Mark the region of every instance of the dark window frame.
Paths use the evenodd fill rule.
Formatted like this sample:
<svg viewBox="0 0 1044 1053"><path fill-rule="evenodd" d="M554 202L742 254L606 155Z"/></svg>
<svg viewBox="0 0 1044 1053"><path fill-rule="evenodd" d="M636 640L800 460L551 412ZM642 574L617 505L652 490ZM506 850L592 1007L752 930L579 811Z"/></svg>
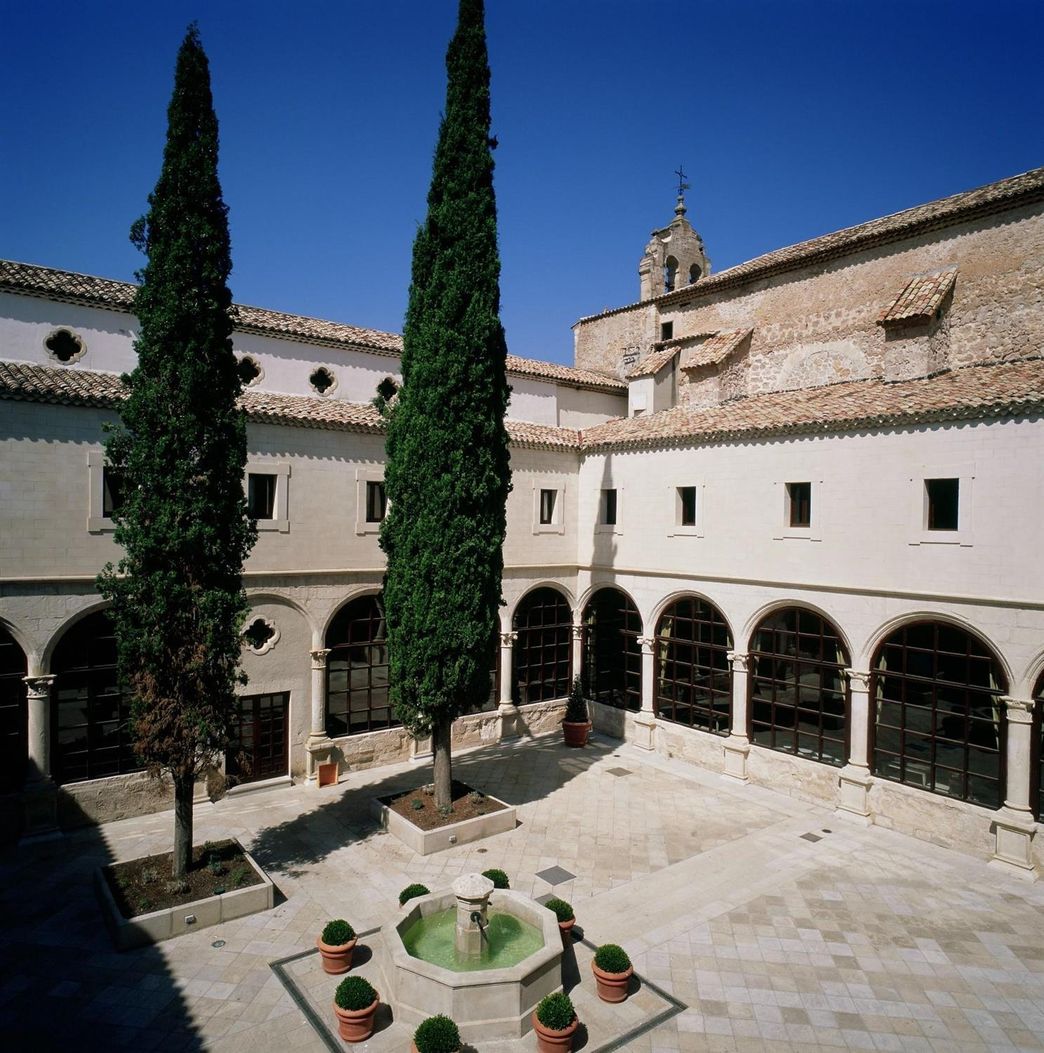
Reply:
<svg viewBox="0 0 1044 1053"><path fill-rule="evenodd" d="M960 528L960 477L924 479L926 510L926 529L930 531L957 532Z"/></svg>
<svg viewBox="0 0 1044 1053"><path fill-rule="evenodd" d="M4 626L0 625L0 794L17 792L22 789L26 772L28 756L28 692L25 678L28 674L27 656L15 638Z"/></svg>
<svg viewBox="0 0 1044 1053"><path fill-rule="evenodd" d="M254 695L237 696L230 724L230 745L226 753L226 774L240 783L249 783L289 774L290 692L265 692ZM275 741L272 735L273 718L263 719L266 701L270 710L281 708L282 736L278 756L272 747ZM253 761L252 769L248 759L248 748ZM253 742L243 742L247 734Z"/></svg>
<svg viewBox="0 0 1044 1053"><path fill-rule="evenodd" d="M267 521L275 519L277 506L278 473L252 470L247 472L247 496L248 514L257 521ZM265 480L263 493L261 480ZM266 514L259 514L259 510L264 511Z"/></svg>
<svg viewBox="0 0 1044 1053"><path fill-rule="evenodd" d="M124 477L124 472L105 464L102 468L102 518L111 520L114 514L119 511L123 503Z"/></svg>
<svg viewBox="0 0 1044 1053"><path fill-rule="evenodd" d="M607 586L597 590L585 605L582 616L582 683L586 696L614 708L636 711L641 710L642 672L642 657L640 641L643 629L640 613L628 595L618 588Z"/></svg>
<svg viewBox="0 0 1044 1053"><path fill-rule="evenodd" d="M681 486L677 488L678 502L678 525L685 527L696 527L698 516L698 498L696 486Z"/></svg>
<svg viewBox="0 0 1044 1053"><path fill-rule="evenodd" d="M788 524L790 528L804 529L811 527L811 507L812 485L810 481L786 482Z"/></svg>
<svg viewBox="0 0 1044 1053"><path fill-rule="evenodd" d="M1044 806L1044 671L1038 679L1032 695L1034 703L1031 730L1031 770L1030 807L1035 819L1041 820L1042 806Z"/></svg>
<svg viewBox="0 0 1044 1053"><path fill-rule="evenodd" d="M539 502L539 525L554 525L555 521L555 513L558 495L558 490L551 488L541 488Z"/></svg>
<svg viewBox="0 0 1044 1053"><path fill-rule="evenodd" d="M530 591L520 601L513 616L512 629L517 635L513 650L512 671L512 695L516 705L563 698L568 695L572 678L572 609L566 597L556 589L544 586Z"/></svg>
<svg viewBox="0 0 1044 1053"><path fill-rule="evenodd" d="M366 489L365 496L365 521L370 524L383 522L387 512L387 500L384 480L367 480L365 484Z"/></svg>
<svg viewBox="0 0 1044 1053"><path fill-rule="evenodd" d="M618 492L616 488L601 489L600 496L600 525L616 527L618 510Z"/></svg>

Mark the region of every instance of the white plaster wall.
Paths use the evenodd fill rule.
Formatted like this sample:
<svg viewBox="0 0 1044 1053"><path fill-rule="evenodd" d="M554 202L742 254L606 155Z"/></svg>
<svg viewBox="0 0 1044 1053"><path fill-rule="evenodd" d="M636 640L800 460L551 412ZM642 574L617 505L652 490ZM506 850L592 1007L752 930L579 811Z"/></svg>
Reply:
<svg viewBox="0 0 1044 1053"><path fill-rule="evenodd" d="M622 389L619 394L600 392L560 385L557 387L558 409L558 426L581 429L593 426L615 417L627 417L627 393Z"/></svg>
<svg viewBox="0 0 1044 1053"><path fill-rule="evenodd" d="M511 392L507 415L511 419L553 426L558 424L558 411L555 384L527 377L509 376L508 380L511 388Z"/></svg>

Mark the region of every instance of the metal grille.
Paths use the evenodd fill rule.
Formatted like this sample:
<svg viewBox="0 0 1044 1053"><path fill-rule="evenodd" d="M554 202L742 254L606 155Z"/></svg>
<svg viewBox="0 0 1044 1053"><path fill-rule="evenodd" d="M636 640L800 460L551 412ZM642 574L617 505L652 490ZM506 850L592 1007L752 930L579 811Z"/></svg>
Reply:
<svg viewBox="0 0 1044 1053"><path fill-rule="evenodd" d="M378 596L371 595L359 598L347 604L335 617L327 633L325 646L329 649L326 677L326 732L331 737L339 737L398 726L402 723L394 716L389 693L389 669L385 619Z"/></svg>
<svg viewBox="0 0 1044 1053"><path fill-rule="evenodd" d="M642 631L642 622L637 608L627 595L619 589L608 587L599 590L590 599L583 612L583 684L587 696L614 707L636 711L641 709L641 649L639 641Z"/></svg>
<svg viewBox="0 0 1044 1053"><path fill-rule="evenodd" d="M513 697L516 705L566 697L570 689L572 654L572 613L568 601L556 590L545 587L536 589L523 598L514 614L513 629L518 633L513 652Z"/></svg>

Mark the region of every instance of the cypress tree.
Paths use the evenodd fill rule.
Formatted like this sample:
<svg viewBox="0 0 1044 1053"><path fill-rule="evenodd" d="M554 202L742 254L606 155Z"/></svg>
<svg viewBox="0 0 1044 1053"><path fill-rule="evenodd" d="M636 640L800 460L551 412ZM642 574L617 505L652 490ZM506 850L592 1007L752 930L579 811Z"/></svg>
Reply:
<svg viewBox="0 0 1044 1053"><path fill-rule="evenodd" d="M136 369L123 378L130 395L106 441L107 460L122 480L122 503L115 515L115 539L125 552L116 569L110 563L99 578L99 589L111 601L122 686L130 693L135 749L153 775L169 774L175 790L174 880L182 880L191 861L193 786L196 778L227 745L241 648L240 633L247 606L241 583L242 564L257 535L248 516L242 486L246 457L245 418L236 403L242 388L232 347L233 309L228 283L231 261L227 214L217 174L218 128L213 108L207 59L195 24L189 28L178 54L162 169L146 214L132 226L131 239L147 256L133 306L139 323Z"/></svg>
<svg viewBox="0 0 1044 1053"><path fill-rule="evenodd" d="M454 718L486 701L500 603L506 497L511 483L504 417L509 393L506 378L506 343L500 319L499 262L490 131L489 74L482 0L460 0L458 26L447 53L448 96L435 154L426 220L418 231L413 250L412 277L403 337L402 386L388 424L386 477L389 511L380 535L388 559L384 593L393 698L406 728L433 736L436 805L447 808L451 800L450 726Z"/></svg>

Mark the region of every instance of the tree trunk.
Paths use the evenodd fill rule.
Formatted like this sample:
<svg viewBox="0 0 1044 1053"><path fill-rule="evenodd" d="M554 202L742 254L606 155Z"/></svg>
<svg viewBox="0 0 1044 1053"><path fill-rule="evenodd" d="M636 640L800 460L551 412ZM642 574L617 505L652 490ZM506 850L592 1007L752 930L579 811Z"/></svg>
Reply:
<svg viewBox="0 0 1044 1053"><path fill-rule="evenodd" d="M451 720L441 718L432 725L432 737L434 760L434 772L433 777L436 808L441 809L450 807L452 803L452 765L450 740L451 734Z"/></svg>
<svg viewBox="0 0 1044 1053"><path fill-rule="evenodd" d="M193 835L193 817L194 775L179 774L174 778L175 802L175 819L173 861L173 881L184 881L191 862Z"/></svg>

